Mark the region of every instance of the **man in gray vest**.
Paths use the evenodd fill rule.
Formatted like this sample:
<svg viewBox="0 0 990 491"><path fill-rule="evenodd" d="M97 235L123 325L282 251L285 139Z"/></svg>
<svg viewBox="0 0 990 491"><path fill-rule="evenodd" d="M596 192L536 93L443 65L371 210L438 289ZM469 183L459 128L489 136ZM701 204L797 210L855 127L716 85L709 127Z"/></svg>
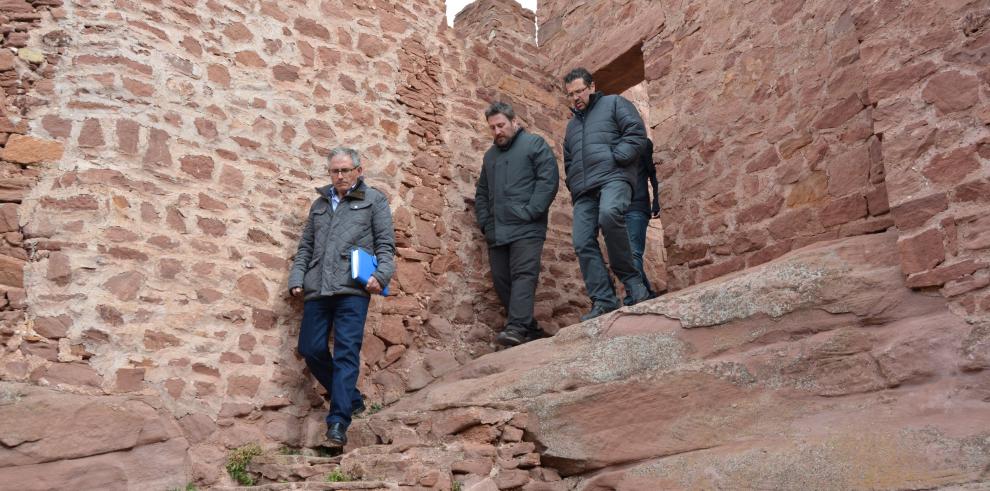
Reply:
<svg viewBox="0 0 990 491"><path fill-rule="evenodd" d="M481 173L476 186L475 205L476 218L488 244L491 272L496 292L507 313L506 327L496 336L496 341L503 346L514 346L546 336L533 317L535 296L543 246L546 237L549 208L558 190L559 176L556 159L544 139L520 128L511 105L496 101L486 110L485 115L494 140L492 146L484 155Z"/></svg>
<svg viewBox="0 0 990 491"><path fill-rule="evenodd" d="M632 305L647 299L650 295L634 263L625 221L625 213L630 203L632 188L639 157L645 151L647 143L645 126L637 110L629 100L617 95L605 95L597 91L590 72L582 68L575 68L564 77L566 94L572 103L573 118L568 122L563 147L567 187L571 193L574 208L572 239L592 306L591 311L581 317L582 322L619 308L619 302L598 243L598 230L602 231L611 270L623 283Z"/></svg>

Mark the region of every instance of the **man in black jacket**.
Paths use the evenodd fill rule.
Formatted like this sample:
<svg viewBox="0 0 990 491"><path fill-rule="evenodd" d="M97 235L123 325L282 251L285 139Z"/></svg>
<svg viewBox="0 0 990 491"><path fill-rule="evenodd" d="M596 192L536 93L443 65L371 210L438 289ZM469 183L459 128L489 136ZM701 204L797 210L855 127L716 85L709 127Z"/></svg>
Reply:
<svg viewBox="0 0 990 491"><path fill-rule="evenodd" d="M645 126L640 115L631 102L618 95L605 95L596 91L591 74L583 68L575 68L564 77L566 94L573 104L573 117L568 123L563 147L567 187L571 193L574 208L573 233L572 238L588 293L592 301L592 309L580 319L588 320L618 308L619 304L612 280L607 271L598 242L598 229L602 230L612 272L622 281L633 305L650 297L638 270L634 266L625 220L625 212L630 202L638 158L645 150L647 142Z"/></svg>
<svg viewBox="0 0 990 491"><path fill-rule="evenodd" d="M559 176L556 159L543 138L529 133L519 126L511 105L496 101L486 110L485 115L495 142L484 155L482 170L476 186L475 207L476 218L488 244L491 270L495 289L507 312L506 328L495 339L500 345L513 346L545 336L533 317L535 293L540 267L540 260L547 229L548 211L558 189Z"/></svg>
<svg viewBox="0 0 990 491"><path fill-rule="evenodd" d="M660 214L660 207L658 191L658 180L652 156L654 145L648 138L646 151L641 155L636 171L631 202L625 214L626 222L634 265L641 275L651 298L656 296L646 275L644 267L644 254L648 226L650 218L658 218ZM624 305L632 305L633 299L628 293L623 300ZM652 186L652 207L649 192Z"/></svg>

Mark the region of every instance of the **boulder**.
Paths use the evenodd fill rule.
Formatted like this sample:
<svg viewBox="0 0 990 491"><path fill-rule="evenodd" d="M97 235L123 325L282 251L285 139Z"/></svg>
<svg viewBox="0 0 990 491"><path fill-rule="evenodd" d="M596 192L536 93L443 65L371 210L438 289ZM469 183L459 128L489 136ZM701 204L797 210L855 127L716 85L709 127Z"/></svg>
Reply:
<svg viewBox="0 0 990 491"><path fill-rule="evenodd" d="M0 392L13 395L0 401L0 478L6 488L24 490L71 489L165 489L183 487L189 480L188 444L172 418L155 410L161 403L122 396L88 396L60 392L36 386L1 383Z"/></svg>
<svg viewBox="0 0 990 491"><path fill-rule="evenodd" d="M906 288L899 266L895 232L817 243L769 262L565 329L553 337L478 358L451 372L383 413L473 406L528 411L525 438L541 450L542 464L579 483L578 489L751 488L761 489L862 488L923 488L986 482L984 472L990 462L990 411L986 401L987 375L967 361L965 342L980 333L949 310L943 297Z"/></svg>

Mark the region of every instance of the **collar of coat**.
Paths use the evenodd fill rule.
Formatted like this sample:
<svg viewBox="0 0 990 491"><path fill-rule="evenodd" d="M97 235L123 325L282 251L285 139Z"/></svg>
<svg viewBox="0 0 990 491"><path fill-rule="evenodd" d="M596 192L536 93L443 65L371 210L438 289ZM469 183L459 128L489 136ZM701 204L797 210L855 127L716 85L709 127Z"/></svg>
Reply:
<svg viewBox="0 0 990 491"><path fill-rule="evenodd" d="M603 92L598 91L593 93L589 96L589 101L587 106L585 110L580 111L572 107L570 109L574 115L583 118L587 114L588 114L593 107L600 98L604 96Z"/></svg>
<svg viewBox="0 0 990 491"><path fill-rule="evenodd" d="M359 176L355 184L344 196L341 200L352 199L360 200L365 198L366 186L363 180L363 176ZM322 187L316 188L316 191L323 197L329 200L329 194L333 189L333 183Z"/></svg>
<svg viewBox="0 0 990 491"><path fill-rule="evenodd" d="M510 140L507 145L503 146L495 145L499 150L504 152L510 149L518 137L525 131L523 127L519 127L513 136Z"/></svg>

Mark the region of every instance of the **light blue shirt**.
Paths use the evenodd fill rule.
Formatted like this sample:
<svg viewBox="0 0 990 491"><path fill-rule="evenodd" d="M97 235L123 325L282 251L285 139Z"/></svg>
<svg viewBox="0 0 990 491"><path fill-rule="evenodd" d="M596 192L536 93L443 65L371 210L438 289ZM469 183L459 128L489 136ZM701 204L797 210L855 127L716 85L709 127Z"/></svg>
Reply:
<svg viewBox="0 0 990 491"><path fill-rule="evenodd" d="M336 188L331 186L330 198L332 210L335 211L342 198L342 197L337 194ZM350 187L345 195L354 189L362 181L359 179L357 179L354 184Z"/></svg>

